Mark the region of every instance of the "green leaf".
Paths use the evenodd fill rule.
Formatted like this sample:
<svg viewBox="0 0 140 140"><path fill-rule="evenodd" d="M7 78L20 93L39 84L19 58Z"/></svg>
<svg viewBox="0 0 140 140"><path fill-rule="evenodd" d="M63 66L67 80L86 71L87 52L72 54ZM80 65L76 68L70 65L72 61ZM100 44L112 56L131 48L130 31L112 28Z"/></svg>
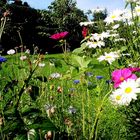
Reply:
<svg viewBox="0 0 140 140"><path fill-rule="evenodd" d="M3 133L7 134L10 133L12 134L10 135L14 135L24 131L24 126L23 122L20 122L22 121L15 119L14 121L13 119L7 122L5 122L5 125L3 129Z"/></svg>
<svg viewBox="0 0 140 140"><path fill-rule="evenodd" d="M28 116L32 114L36 114L41 112L39 109L35 108L29 108L29 106L26 106L26 107L22 109L22 116L27 116L28 114Z"/></svg>
<svg viewBox="0 0 140 140"><path fill-rule="evenodd" d="M86 44L87 43L83 43L80 48L78 48L74 50L73 49L73 53L79 54L80 53L87 47Z"/></svg>
<svg viewBox="0 0 140 140"><path fill-rule="evenodd" d="M33 122L35 123L28 126L30 129L38 129L47 130L45 131L53 130L53 131L57 130L57 129L53 123L47 118L48 119L44 119L43 117L39 117Z"/></svg>
<svg viewBox="0 0 140 140"><path fill-rule="evenodd" d="M12 140L27 140L27 139L26 135L19 135Z"/></svg>
<svg viewBox="0 0 140 140"><path fill-rule="evenodd" d="M91 60L87 60L82 57L81 57L77 55L72 55L72 58L74 61L75 62L81 67L81 69L87 68L89 63L91 62Z"/></svg>

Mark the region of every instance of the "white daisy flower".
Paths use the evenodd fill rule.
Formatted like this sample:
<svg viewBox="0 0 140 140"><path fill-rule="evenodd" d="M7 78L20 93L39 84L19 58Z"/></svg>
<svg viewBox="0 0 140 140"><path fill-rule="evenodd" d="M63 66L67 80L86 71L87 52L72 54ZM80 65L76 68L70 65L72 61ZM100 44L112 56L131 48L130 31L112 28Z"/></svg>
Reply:
<svg viewBox="0 0 140 140"><path fill-rule="evenodd" d="M7 51L7 54L10 55L15 54L15 50L13 49L11 49Z"/></svg>
<svg viewBox="0 0 140 140"><path fill-rule="evenodd" d="M117 58L118 60L119 56L118 52L114 52L106 53L105 51L105 54L100 56L101 57L97 58L99 61L100 62L104 60L108 62L109 64L113 64L111 63L114 62Z"/></svg>
<svg viewBox="0 0 140 140"><path fill-rule="evenodd" d="M136 6L135 9L134 9L137 16L140 16L140 6Z"/></svg>
<svg viewBox="0 0 140 140"><path fill-rule="evenodd" d="M125 106L129 105L129 102L125 99L123 94L117 90L115 90L110 96L110 98L111 102L115 105L127 105Z"/></svg>
<svg viewBox="0 0 140 140"><path fill-rule="evenodd" d="M108 15L104 21L109 24L114 22L115 21L121 21L122 20L122 16L124 12L123 10L114 10L109 16Z"/></svg>
<svg viewBox="0 0 140 140"><path fill-rule="evenodd" d="M102 41L91 41L93 42L89 41L85 44L90 48L97 48L97 47L101 48L101 46L105 46L105 43Z"/></svg>
<svg viewBox="0 0 140 140"><path fill-rule="evenodd" d="M137 98L137 94L135 93L140 93L140 88L139 87L138 80L136 81L133 79L129 79L126 81L122 82L119 86L120 93L122 93L125 97L125 99L129 102L131 102L132 99L136 100Z"/></svg>

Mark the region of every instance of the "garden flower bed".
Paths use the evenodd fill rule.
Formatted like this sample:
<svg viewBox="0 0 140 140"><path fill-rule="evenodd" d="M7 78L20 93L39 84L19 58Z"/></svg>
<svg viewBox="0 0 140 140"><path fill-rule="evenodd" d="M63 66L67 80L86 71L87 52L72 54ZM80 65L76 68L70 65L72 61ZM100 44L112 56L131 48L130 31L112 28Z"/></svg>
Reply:
<svg viewBox="0 0 140 140"><path fill-rule="evenodd" d="M140 44L140 5L139 1L130 1L127 3L131 5L131 10L128 9L115 11L111 14L103 21L98 21L98 25L101 30L97 33L91 32L92 24L87 22L85 26L83 21L82 23L84 40L81 41L81 47L76 49L71 52L67 52L67 34L71 35L66 31L52 35L50 38L57 40L64 53L52 55L48 54L40 54L37 48L32 55L22 44L19 48L8 50L6 56L0 56L0 79L1 83L0 90L0 139L5 140L45 140L64 140L68 139L73 140L100 140L104 139L111 140L117 139L115 140L140 139L140 117L139 113L140 109L140 64L139 60Z"/></svg>

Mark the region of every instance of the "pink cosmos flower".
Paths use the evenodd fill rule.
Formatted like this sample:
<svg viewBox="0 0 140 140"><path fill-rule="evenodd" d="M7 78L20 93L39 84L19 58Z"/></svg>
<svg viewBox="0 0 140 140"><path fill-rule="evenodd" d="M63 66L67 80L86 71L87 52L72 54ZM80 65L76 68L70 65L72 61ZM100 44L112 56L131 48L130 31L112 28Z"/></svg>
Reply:
<svg viewBox="0 0 140 140"><path fill-rule="evenodd" d="M114 83L114 88L117 88L124 80L131 79L137 79L137 76L134 74L132 72L129 68L123 68L125 69L116 70L112 72L112 80Z"/></svg>
<svg viewBox="0 0 140 140"><path fill-rule="evenodd" d="M59 40L62 39L68 35L68 32L66 31L64 32L62 32L51 35L51 37L50 38L55 40Z"/></svg>
<svg viewBox="0 0 140 140"><path fill-rule="evenodd" d="M128 68L131 72L135 72L139 71L140 73L140 68L136 67L131 67L129 68Z"/></svg>

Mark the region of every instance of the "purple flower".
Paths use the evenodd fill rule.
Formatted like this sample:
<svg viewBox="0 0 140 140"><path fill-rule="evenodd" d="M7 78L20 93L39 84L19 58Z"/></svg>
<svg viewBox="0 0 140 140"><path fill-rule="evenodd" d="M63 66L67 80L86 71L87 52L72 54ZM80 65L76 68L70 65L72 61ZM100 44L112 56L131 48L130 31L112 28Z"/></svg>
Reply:
<svg viewBox="0 0 140 140"><path fill-rule="evenodd" d="M96 79L100 79L99 80L103 78L103 76L96 76Z"/></svg>
<svg viewBox="0 0 140 140"><path fill-rule="evenodd" d="M75 85L76 84L80 83L80 80L75 80L73 81Z"/></svg>
<svg viewBox="0 0 140 140"><path fill-rule="evenodd" d="M7 61L7 59L3 57L0 56L0 61L1 63Z"/></svg>

